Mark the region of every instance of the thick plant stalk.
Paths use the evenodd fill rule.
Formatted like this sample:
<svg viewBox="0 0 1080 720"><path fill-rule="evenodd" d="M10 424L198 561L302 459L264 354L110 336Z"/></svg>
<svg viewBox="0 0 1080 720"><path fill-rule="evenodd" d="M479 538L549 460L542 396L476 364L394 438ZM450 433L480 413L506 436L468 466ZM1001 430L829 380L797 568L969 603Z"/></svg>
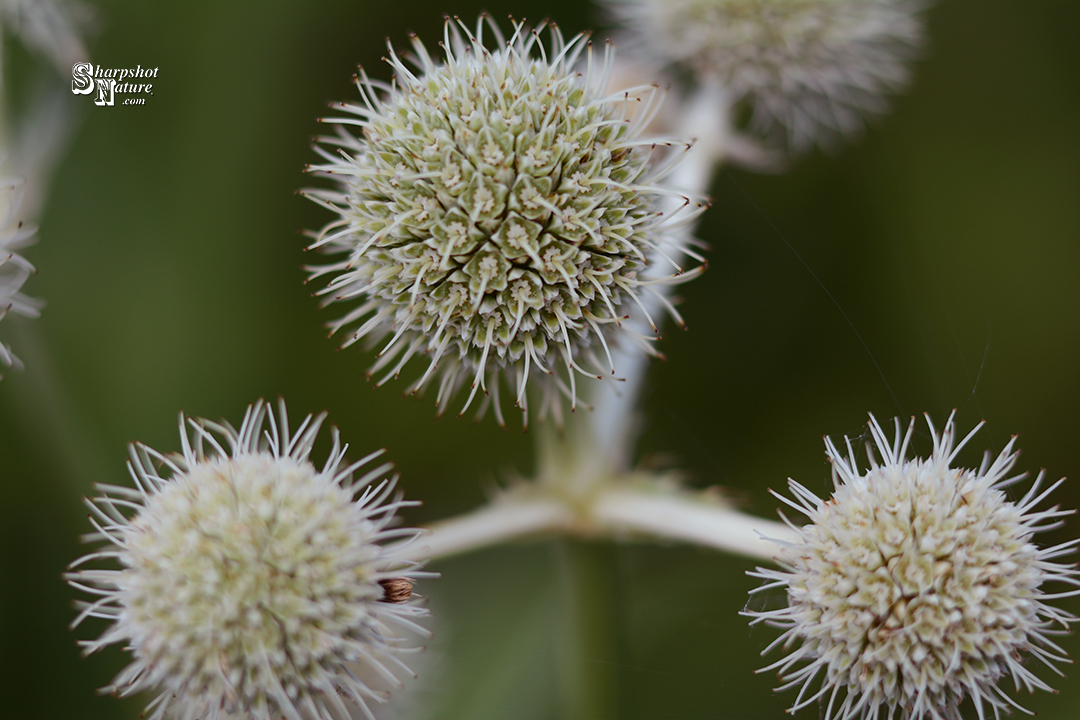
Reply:
<svg viewBox="0 0 1080 720"><path fill-rule="evenodd" d="M583 461L593 466L579 475L626 473L631 467L641 391L651 358L636 347L612 348L614 365L624 382L597 384L593 399L594 410L585 415L589 428L589 438L574 432L575 441L590 443L589 453L579 453ZM726 155L730 132L728 118L717 112L717 108L726 107L722 90L717 83L705 83L687 102L681 125L673 131L675 136L694 139L695 145L664 183L670 190L686 194L691 198L704 196L707 192L714 172ZM644 293L640 299L649 316L659 325L668 314L666 305L674 287L670 284L653 286L654 293ZM654 331L644 318L636 317L627 321L640 336L651 337ZM692 238L696 223L688 223L681 228L684 244ZM683 266L686 257L681 253L667 252L671 262ZM678 211L684 201L673 198L669 212ZM660 257L653 257L653 265L662 266L670 260Z"/></svg>
<svg viewBox="0 0 1080 720"><path fill-rule="evenodd" d="M559 661L556 676L562 716L568 720L615 720L617 716L617 678L615 653L617 627L611 610L614 603L612 569L609 547L577 540L559 539L554 546L563 599L555 640Z"/></svg>

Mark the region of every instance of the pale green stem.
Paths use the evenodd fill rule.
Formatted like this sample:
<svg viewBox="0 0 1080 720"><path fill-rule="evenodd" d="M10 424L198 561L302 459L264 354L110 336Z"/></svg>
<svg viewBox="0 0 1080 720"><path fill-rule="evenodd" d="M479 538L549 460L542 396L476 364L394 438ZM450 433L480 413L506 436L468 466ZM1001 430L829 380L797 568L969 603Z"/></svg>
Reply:
<svg viewBox="0 0 1080 720"><path fill-rule="evenodd" d="M661 494L644 492L633 488L612 487L600 493L593 507L593 518L597 527L616 535L629 532L691 543L762 560L773 561L779 548L776 541L795 542L799 537L791 528L780 522L761 519L719 504L706 502L689 494Z"/></svg>
<svg viewBox="0 0 1080 720"><path fill-rule="evenodd" d="M556 634L557 674L561 710L560 717L566 720L613 720L616 716L616 666L612 654L615 641L611 609L614 603L611 597L610 564L602 554L607 548L575 540L560 539L556 544L557 559L564 591L564 600Z"/></svg>
<svg viewBox="0 0 1080 720"><path fill-rule="evenodd" d="M783 523L748 515L710 497L641 483L620 483L597 491L588 502L572 509L562 500L520 491L512 492L489 505L461 516L434 524L423 537L407 545L397 545L390 551L409 559L438 559L541 534L568 534L592 538L609 537L644 536L691 543L762 560L771 560L779 547L774 541L793 542L798 539L796 532Z"/></svg>
<svg viewBox="0 0 1080 720"><path fill-rule="evenodd" d="M612 347L614 367L623 381L595 383L592 397L593 411L572 426L568 435L571 441L588 448L588 452L575 453L583 464L575 475L582 478L625 474L630 469L638 419L638 401L650 359L641 349L628 342L622 347ZM719 82L704 82L686 104L676 136L694 139L694 146L664 183L670 189L688 194L693 199L702 197L707 193L713 174L726 154L730 124L725 112L727 104ZM663 300L648 291L640 293L640 300L659 327L667 314ZM651 265L663 272L674 272L673 262L683 268L686 258L682 253L673 249L665 249L670 261L662 257L653 257ZM642 316L627 321L629 328L646 337L653 336L653 329ZM689 224L675 230L684 242L693 236L694 224ZM666 300L672 294L673 286L661 284L652 288ZM674 198L668 212L676 211L683 201Z"/></svg>
<svg viewBox="0 0 1080 720"><path fill-rule="evenodd" d="M426 558L439 559L484 548L527 536L565 532L573 526L574 519L566 504L558 500L541 497L502 497L492 503L460 516L435 523L429 527L427 533L415 541L397 546L396 554L405 558L419 560Z"/></svg>

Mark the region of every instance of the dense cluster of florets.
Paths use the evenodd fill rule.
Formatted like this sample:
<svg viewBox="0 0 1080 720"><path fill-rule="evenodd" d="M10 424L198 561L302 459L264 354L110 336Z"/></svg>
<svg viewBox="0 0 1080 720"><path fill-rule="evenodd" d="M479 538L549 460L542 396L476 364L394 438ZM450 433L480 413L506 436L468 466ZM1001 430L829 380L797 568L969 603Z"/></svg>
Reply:
<svg viewBox="0 0 1080 720"><path fill-rule="evenodd" d="M418 530L392 529L395 510L406 503L392 496L396 478L384 478L391 465L382 464L355 481L351 473L381 453L377 452L348 466L335 429L331 454L321 471L308 458L324 417L307 417L291 435L283 404L277 418L260 402L249 409L240 428L192 420L190 437L181 417L182 455L164 456L143 445L132 446L129 468L136 487L104 486L102 496L89 503L97 533L90 538L107 542L107 548L82 558L75 567L100 558L114 558L120 569L78 569L68 575L69 582L98 598L85 604L76 624L88 617L107 618L112 624L97 641L83 643L88 653L118 642L132 651L134 658L106 690L126 696L149 689L161 693L148 709L151 719L211 720L234 715L259 720L348 720L348 704L366 709L366 701L385 699L370 677L395 683L394 669L408 671L394 655L408 645L398 631L404 627L423 631L409 619L426 613L407 599L417 565L388 552L382 541Z"/></svg>
<svg viewBox="0 0 1080 720"><path fill-rule="evenodd" d="M746 97L753 111L751 123L755 131L767 133L782 129L793 149L803 149L811 143L861 129L864 113L882 113L888 106L885 95L901 88L909 78L907 64L923 35L918 13L925 0L607 0L618 17L629 27L636 49L659 65L681 64L701 78L717 78L725 87L734 102Z"/></svg>
<svg viewBox="0 0 1080 720"><path fill-rule="evenodd" d="M443 404L464 382L472 383L467 408L478 388L493 391L497 415L499 376L504 373L524 411L529 374L546 373L544 409L558 401L559 390L576 402L575 373L601 378L615 374L608 345L648 284L688 277L671 257L683 251L670 237L673 216L689 217L697 206L680 195L662 211L663 190L654 184L668 169L652 163L656 142L637 137L659 99L651 86L610 97L603 95L610 58L596 64L584 35L567 42L550 25L548 47L520 23L507 41L494 23L482 18L474 35L458 23L447 21L444 62L436 63L414 37L415 72L390 51L396 80L390 85L359 75L363 104L339 106L356 117L332 119L343 131L322 141L338 150L319 149L326 162L311 169L340 180L339 189L309 192L341 216L319 232L312 247L345 256L337 263L311 268L312 276L333 276L322 293L328 302L355 301L360 305L332 325L334 330L357 326L348 340L389 338L372 370L393 377L414 355L428 354L428 369L413 387L415 391L439 376L438 403ZM485 47L484 30L496 36L495 48ZM629 103L647 105L630 120ZM351 124L363 130L359 138L343 130ZM658 261L668 269L644 277Z"/></svg>
<svg viewBox="0 0 1080 720"><path fill-rule="evenodd" d="M786 682L781 689L801 686L792 711L819 700L826 704L824 718L878 718L881 712L907 720L960 720L959 703L969 695L981 712L985 703L996 713L1018 706L996 683L1004 676L1010 676L1018 688L1050 690L1022 661L1026 653L1058 672L1053 661L1065 661L1064 652L1047 638L1052 623L1064 628L1077 618L1047 604L1047 600L1080 592L1047 593L1045 583L1077 584L1075 567L1050 561L1073 550L1080 540L1042 549L1033 542L1034 533L1057 526L1065 511L1035 509L1062 481L1042 491L1042 472L1022 499L1012 503L1001 489L1024 477L1007 477L1016 460L1012 440L992 463L989 452L979 471L951 468L952 460L978 427L954 449L954 425L951 416L940 436L930 424L935 446L930 459L905 459L913 425L902 435L898 420L892 445L873 417L869 425L882 463L870 451L870 469L859 472L850 443L846 457L828 440L835 490L826 502L795 481L789 482L796 499L779 498L812 520L797 530L800 542L783 544L777 558L782 570L760 569L750 574L768 581L760 590L785 588L789 605L780 609L748 612L755 619L787 629L769 648L800 646L766 670L777 670ZM814 682L824 672L819 689Z"/></svg>

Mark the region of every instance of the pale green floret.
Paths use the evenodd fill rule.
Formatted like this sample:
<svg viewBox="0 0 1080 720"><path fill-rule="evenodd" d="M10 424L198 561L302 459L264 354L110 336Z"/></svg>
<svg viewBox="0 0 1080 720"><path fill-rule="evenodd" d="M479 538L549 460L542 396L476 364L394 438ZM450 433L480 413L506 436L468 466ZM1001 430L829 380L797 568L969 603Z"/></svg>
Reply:
<svg viewBox="0 0 1080 720"><path fill-rule="evenodd" d="M718 78L734 101L746 97L753 111L752 128L761 133L783 131L794 150L804 149L815 141L830 141L835 135L859 131L866 113L882 113L889 107L885 96L902 88L910 77L907 64L922 41L922 25L917 13L929 0L605 0L617 17L627 25L635 51L659 65L680 64L703 78Z"/></svg>
<svg viewBox="0 0 1080 720"><path fill-rule="evenodd" d="M984 702L997 715L1018 706L996 683L1005 675L1028 690L1050 688L1022 664L1021 654L1030 654L1059 674L1053 662L1066 662L1064 651L1048 639L1053 624L1065 627L1077 618L1043 601L1080 592L1046 593L1043 584L1059 582L1077 585L1075 567L1048 561L1073 550L1080 540L1042 549L1032 541L1035 532L1058 526L1065 511L1034 509L1060 482L1040 493L1042 473L1022 500L1012 503L1001 490L1024 476L1006 478L1016 460L1012 440L991 464L989 453L979 472L949 467L960 447L953 449L954 427L951 416L941 437L933 429L934 453L928 460L905 458L913 426L891 446L873 417L869 426L884 463L878 464L871 447L871 467L863 474L857 470L850 442L846 458L828 441L828 454L833 466L834 494L825 502L794 480L789 483L797 500L779 499L808 516L813 523L797 529L802 541L782 546L777 559L783 570L760 569L750 574L768 581L759 591L780 586L787 591L788 606L777 610L747 612L753 619L787 629L769 648L802 644L788 656L763 670L776 670L786 682L780 689L801 686L792 711L818 701L826 705L824 718L879 718L960 720L959 704L970 694L982 718ZM820 689L812 687L823 669Z"/></svg>
<svg viewBox="0 0 1080 720"><path fill-rule="evenodd" d="M365 104L341 107L359 117L329 121L363 128L359 139L344 132L324 142L340 145L340 155L319 149L327 163L312 169L339 178L341 191L309 191L342 217L321 230L313 247L347 255L340 263L312 268L313 276L333 276L321 294L330 302L357 300L361 304L332 325L334 331L359 325L345 345L366 337L373 343L389 337L372 372L387 371L380 383L395 376L416 353L428 354L429 366L413 390L440 376L438 402L442 405L464 382L472 382L467 408L478 388L496 393L504 370L524 411L529 374L548 373L546 407L560 388L576 402L575 375L615 375L608 350L622 319L629 315L657 249L670 242L670 219L660 212L658 199L668 193L653 184L666 169L650 165L655 144L636 138L645 117L629 122L627 103L653 103L653 87L613 98L600 95L608 64L596 73L589 50L585 77L573 70L579 56L588 48L582 36L566 44L554 28L546 51L535 34L518 25L509 43L499 37L495 50L483 46L483 18L475 36L448 21L445 62L437 65L414 39L418 75L392 56L396 82L390 87L362 76L358 82ZM688 277L671 264L674 275L657 281ZM493 405L502 420L497 394Z"/></svg>
<svg viewBox="0 0 1080 720"><path fill-rule="evenodd" d="M401 499L386 503L394 484L388 479L356 498L358 490L386 473L388 465L379 466L354 485L350 471L374 457L345 468L336 435L330 460L321 472L306 459L323 418L308 418L291 438L282 406L280 432L270 416L271 432L261 438L266 412L261 403L251 409L239 431L207 423L193 424L195 449L185 440L184 457L164 458L141 446L133 448L133 473L139 490L108 486L106 495L91 503L102 538L112 542L116 549L82 558L116 557L121 570L80 570L68 576L76 587L91 587L104 600L86 606L82 615L112 618L113 626L97 641L85 644L89 652L119 641L131 649L134 659L108 689L125 695L153 688L162 693L150 706L152 719L209 720L238 714L256 720L344 720L351 717L346 703L365 709L367 700L383 701L385 696L359 677L374 673L396 685L391 667L403 667L392 655L404 642L386 622L412 626L407 617L424 614L420 608L383 602L382 578L415 576L415 565L390 557L379 542L407 531L386 529ZM227 453L203 427L217 430L230 447ZM154 461L164 461L173 475L158 477ZM120 508L136 509L132 518L120 514ZM204 442L215 447L208 455L202 452Z"/></svg>

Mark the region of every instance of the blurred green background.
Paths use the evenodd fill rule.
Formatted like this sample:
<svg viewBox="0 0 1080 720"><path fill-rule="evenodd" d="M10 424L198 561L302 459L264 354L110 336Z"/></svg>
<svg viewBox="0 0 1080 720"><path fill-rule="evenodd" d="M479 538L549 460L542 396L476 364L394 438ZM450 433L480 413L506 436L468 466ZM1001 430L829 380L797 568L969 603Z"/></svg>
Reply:
<svg viewBox="0 0 1080 720"><path fill-rule="evenodd" d="M399 466L405 491L425 504L407 513L409 523L428 522L473 508L495 485L532 468L531 437L496 425L435 416L433 397L402 399L404 380L374 390L363 378L372 355L358 348L337 352L320 324L330 319L303 285L301 228L318 228L329 214L295 194L327 101L357 98L349 79L358 62L382 79L386 36L403 45L412 29L434 47L447 11L471 20L484 7L498 17L554 18L569 34L605 23L590 3L456 0L383 2L146 2L111 0L96 3L100 29L90 59L104 67L159 66L153 97L142 107L99 107L80 96L81 125L49 191L37 244L24 253L40 270L24 289L49 303L39 321L5 318L0 334L28 366L0 381L0 717L7 719L136 718L148 697L120 701L94 694L125 662L119 649L83 661L74 643L101 631L91 623L69 632L74 594L60 579L65 566L84 551L77 537L89 528L80 499L97 482L125 482L126 443L137 439L163 451L178 450L176 413L237 421L254 398L285 396L294 415L326 409L358 456L382 445ZM971 465L1021 431L1022 469L1080 478L1080 42L1080 4L1072 0L941 0L927 12L929 39L912 86L858 143L803 159L782 175L756 175L728 168L717 175L700 236L711 245L709 271L682 292L689 332L669 330L647 388L640 461L684 470L694 486L722 485L751 512L774 518L776 502L766 494L792 476L821 494L829 490L821 436L861 435L868 410L882 419L929 412L941 423L954 407L963 431L984 417L990 423L962 458ZM449 720L572 720L560 706L559 677L571 613L565 597L568 552L594 560L607 644L587 659L613 695L614 716L622 720L779 719L794 697L772 694L775 676L751 674L775 630L749 628L737 614L756 581L743 575L755 562L686 546L536 540L434 564L444 577L419 587L437 616L421 685L401 705L401 717ZM1045 720L1073 719L1080 709L1080 681L1053 679L1061 694L1019 698ZM1066 507L1080 507L1080 483L1070 482L1055 497ZM1062 541L1080 532L1076 520L1043 540ZM1069 636L1063 644L1077 657L1080 644ZM1077 613L1080 599L1060 603Z"/></svg>

